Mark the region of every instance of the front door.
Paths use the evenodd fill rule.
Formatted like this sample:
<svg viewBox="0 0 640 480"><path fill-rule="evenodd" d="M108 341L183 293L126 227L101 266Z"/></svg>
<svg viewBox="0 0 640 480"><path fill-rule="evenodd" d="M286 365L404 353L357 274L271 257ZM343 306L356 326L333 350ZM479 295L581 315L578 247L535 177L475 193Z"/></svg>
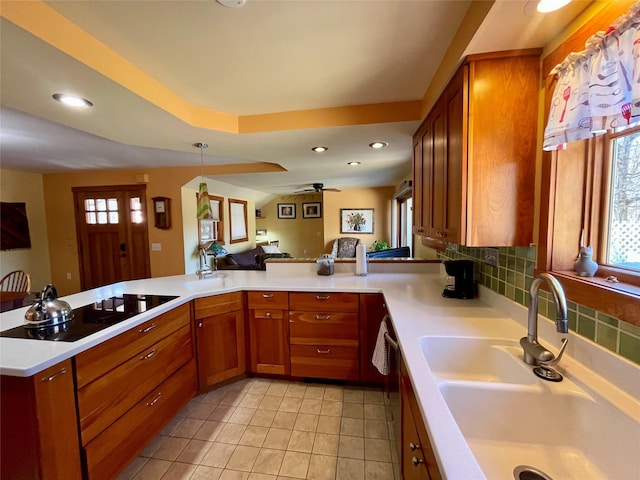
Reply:
<svg viewBox="0 0 640 480"><path fill-rule="evenodd" d="M129 186L76 187L73 190L74 195L81 282L81 288L84 290L121 281L150 277L150 270L146 207L146 186L135 185Z"/></svg>

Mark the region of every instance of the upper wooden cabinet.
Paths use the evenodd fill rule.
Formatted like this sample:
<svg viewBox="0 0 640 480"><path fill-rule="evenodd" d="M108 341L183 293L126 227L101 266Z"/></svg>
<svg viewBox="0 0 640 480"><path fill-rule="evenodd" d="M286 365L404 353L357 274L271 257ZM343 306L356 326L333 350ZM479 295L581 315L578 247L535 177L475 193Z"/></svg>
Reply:
<svg viewBox="0 0 640 480"><path fill-rule="evenodd" d="M414 234L423 237L425 244L441 250L447 242L470 246L504 246L527 245L533 240L536 139L539 84L539 51L538 49L470 56L456 73L414 136Z"/></svg>

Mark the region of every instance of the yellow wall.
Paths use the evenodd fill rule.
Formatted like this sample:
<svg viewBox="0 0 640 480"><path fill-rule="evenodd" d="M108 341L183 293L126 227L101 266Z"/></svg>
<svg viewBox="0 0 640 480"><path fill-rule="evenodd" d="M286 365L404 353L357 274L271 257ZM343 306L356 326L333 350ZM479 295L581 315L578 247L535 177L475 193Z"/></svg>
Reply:
<svg viewBox="0 0 640 480"><path fill-rule="evenodd" d="M312 194L290 195L277 197L261 208L262 219L256 219L256 229L267 229L267 236L257 237L257 241L268 240L279 240L279 251L290 253L293 257L316 257L323 253L324 247L324 224L325 212L323 208L322 218L303 218L302 203L317 202L323 203L323 194ZM278 203L296 204L296 219L278 219Z"/></svg>
<svg viewBox="0 0 640 480"><path fill-rule="evenodd" d="M338 192L324 192L323 198L324 216L324 236L325 252L329 253L336 238L346 236L360 238L369 248L375 240L390 242L391 238L391 207L395 187L376 187L372 188L351 189ZM340 234L340 209L349 209L352 208L374 208L374 234Z"/></svg>
<svg viewBox="0 0 640 480"><path fill-rule="evenodd" d="M47 228L45 218L45 205L42 175L8 170L0 170L0 201L7 202L25 202L27 213L31 243L31 249L19 249L0 252L0 277L14 270L25 270L31 277L32 291L37 291L41 289L52 280L51 275L49 248L47 240Z"/></svg>

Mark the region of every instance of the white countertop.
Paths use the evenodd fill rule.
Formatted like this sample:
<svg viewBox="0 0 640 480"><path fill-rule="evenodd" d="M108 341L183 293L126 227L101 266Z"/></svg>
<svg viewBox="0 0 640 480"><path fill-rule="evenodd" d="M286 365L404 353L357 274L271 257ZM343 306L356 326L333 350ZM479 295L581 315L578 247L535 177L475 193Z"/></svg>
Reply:
<svg viewBox="0 0 640 480"><path fill-rule="evenodd" d="M200 280L194 275L186 275L131 281L63 297L74 308L122 293L139 294L178 295L176 299L83 339L73 342L59 342L6 338L0 338L0 371L2 375L29 376L117 335L175 307L200 297L241 290L264 290L373 293L383 292L422 412L441 469L446 478L468 480L485 477L439 391L435 379L430 375L418 341L424 335L476 336L515 339L526 335L526 309L485 288L480 288L480 299L468 300L447 299L441 296L443 285L438 264L424 264L424 270L433 273L375 273L362 277L347 273L337 273L332 276L319 276L308 269L316 267L269 266L267 271L218 271L220 278ZM640 368L571 332L571 341L562 362L565 374L586 366L593 381L620 394L621 398L640 399ZM559 347L560 335L555 334L552 322L540 317L539 335L552 350ZM23 323L26 307L0 314L0 330L5 330Z"/></svg>

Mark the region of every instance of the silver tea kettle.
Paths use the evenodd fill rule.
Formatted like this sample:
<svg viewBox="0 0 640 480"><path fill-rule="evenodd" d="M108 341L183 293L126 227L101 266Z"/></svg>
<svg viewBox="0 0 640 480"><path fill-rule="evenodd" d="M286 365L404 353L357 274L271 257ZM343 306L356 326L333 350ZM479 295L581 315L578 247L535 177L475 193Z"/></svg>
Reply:
<svg viewBox="0 0 640 480"><path fill-rule="evenodd" d="M71 306L66 302L57 298L57 290L52 284L48 284L42 291L38 300L29 308L25 314L25 328L40 328L49 327L62 324L71 321L74 315Z"/></svg>

